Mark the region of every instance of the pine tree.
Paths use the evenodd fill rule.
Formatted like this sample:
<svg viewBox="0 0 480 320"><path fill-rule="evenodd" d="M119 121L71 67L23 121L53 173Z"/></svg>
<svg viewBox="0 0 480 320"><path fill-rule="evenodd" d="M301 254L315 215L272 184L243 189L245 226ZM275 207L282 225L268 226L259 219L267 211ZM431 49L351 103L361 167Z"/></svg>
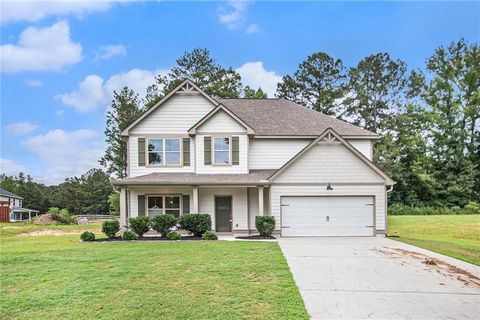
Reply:
<svg viewBox="0 0 480 320"><path fill-rule="evenodd" d="M281 83L277 85L277 96L283 98L328 115L338 116L339 112L338 108L341 101L345 94L345 79L346 81L345 67L340 59L334 59L324 52L318 52L308 56L306 60L301 63L293 75L284 76Z"/></svg>
<svg viewBox="0 0 480 320"><path fill-rule="evenodd" d="M139 105L140 103L138 96L135 92L127 87L125 87L119 92L114 91L114 97L112 101L111 109L107 112L107 116L105 134L105 140L107 147L104 155L100 160L100 164L107 168L107 173L121 179L127 177L127 147L126 143L121 136L121 132L125 129L143 113L144 109Z"/></svg>

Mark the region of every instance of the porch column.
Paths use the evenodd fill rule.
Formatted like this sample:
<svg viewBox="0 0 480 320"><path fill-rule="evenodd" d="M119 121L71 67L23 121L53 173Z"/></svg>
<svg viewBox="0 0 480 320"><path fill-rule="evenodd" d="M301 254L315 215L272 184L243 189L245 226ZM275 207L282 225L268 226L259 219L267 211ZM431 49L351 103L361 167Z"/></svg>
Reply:
<svg viewBox="0 0 480 320"><path fill-rule="evenodd" d="M31 211L28 211L29 219L27 220L31 221Z"/></svg>
<svg viewBox="0 0 480 320"><path fill-rule="evenodd" d="M264 214L264 187L262 186L258 186L258 203L259 207L258 210L259 216L263 216Z"/></svg>
<svg viewBox="0 0 480 320"><path fill-rule="evenodd" d="M192 208L192 213L199 213L199 193L198 186L194 186L192 190L192 203L193 201Z"/></svg>
<svg viewBox="0 0 480 320"><path fill-rule="evenodd" d="M120 191L120 201L119 199L120 205L120 220L121 230L124 231L127 226L127 199L126 188L122 188Z"/></svg>

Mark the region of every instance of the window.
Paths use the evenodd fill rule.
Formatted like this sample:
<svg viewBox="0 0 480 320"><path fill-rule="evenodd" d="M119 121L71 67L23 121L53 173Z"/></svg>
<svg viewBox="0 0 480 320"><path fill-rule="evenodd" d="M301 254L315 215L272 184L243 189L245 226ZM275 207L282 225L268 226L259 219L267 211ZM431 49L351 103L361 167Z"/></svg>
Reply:
<svg viewBox="0 0 480 320"><path fill-rule="evenodd" d="M148 152L149 164L162 164L163 162L163 139L149 139L148 142Z"/></svg>
<svg viewBox="0 0 480 320"><path fill-rule="evenodd" d="M179 217L180 215L180 197L176 196L165 196L165 208L166 206L165 213L168 214L172 214L176 217Z"/></svg>
<svg viewBox="0 0 480 320"><path fill-rule="evenodd" d="M220 137L216 137L212 139L214 140L213 146L214 156L213 155L214 164L229 164L230 162L230 138Z"/></svg>
<svg viewBox="0 0 480 320"><path fill-rule="evenodd" d="M179 217L181 212L180 203L180 196L167 195L165 196L148 196L148 216L151 218L158 215L165 214L171 214L175 216L175 217Z"/></svg>
<svg viewBox="0 0 480 320"><path fill-rule="evenodd" d="M159 196L160 197L155 196L153 197L148 197L148 216L152 218L153 217L158 215L163 214L163 197Z"/></svg>
<svg viewBox="0 0 480 320"><path fill-rule="evenodd" d="M165 155L166 164L180 164L180 140L178 139L165 139L165 147L166 157Z"/></svg>
<svg viewBox="0 0 480 320"><path fill-rule="evenodd" d="M180 154L181 150L181 146L180 139L163 139L153 138L148 140L148 163L151 165L180 165L181 158Z"/></svg>

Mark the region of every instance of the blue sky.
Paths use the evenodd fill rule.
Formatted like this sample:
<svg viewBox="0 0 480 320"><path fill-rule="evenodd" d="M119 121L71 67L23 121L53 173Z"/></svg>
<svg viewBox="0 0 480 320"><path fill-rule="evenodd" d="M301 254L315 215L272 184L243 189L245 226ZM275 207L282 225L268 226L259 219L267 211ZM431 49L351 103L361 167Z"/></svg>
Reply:
<svg viewBox="0 0 480 320"><path fill-rule="evenodd" d="M478 42L480 35L480 2L203 2L130 2L124 3L91 1L53 3L45 2L1 3L1 168L2 173L16 174L21 170L48 184L57 183L70 176L78 175L93 167L98 167L98 159L104 150L103 135L106 111L113 90L128 84L143 96L146 85L153 82L154 75L168 71L182 53L195 47L208 48L220 64L238 69L245 84L266 89L272 97L276 85L283 75L291 73L307 55L317 51L324 51L334 57L342 59L347 66L352 66L371 53L386 52L407 62L409 68L423 68L425 61L437 47L463 37L469 42Z"/></svg>

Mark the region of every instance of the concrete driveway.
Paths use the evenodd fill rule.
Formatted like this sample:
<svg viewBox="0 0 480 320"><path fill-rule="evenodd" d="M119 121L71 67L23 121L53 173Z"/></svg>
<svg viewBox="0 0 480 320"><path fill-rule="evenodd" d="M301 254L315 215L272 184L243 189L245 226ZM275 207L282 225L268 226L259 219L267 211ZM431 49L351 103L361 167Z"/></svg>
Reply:
<svg viewBox="0 0 480 320"><path fill-rule="evenodd" d="M409 245L381 237L371 238L280 238L278 242L287 260L310 316L315 319L480 319L480 268L470 264Z"/></svg>

